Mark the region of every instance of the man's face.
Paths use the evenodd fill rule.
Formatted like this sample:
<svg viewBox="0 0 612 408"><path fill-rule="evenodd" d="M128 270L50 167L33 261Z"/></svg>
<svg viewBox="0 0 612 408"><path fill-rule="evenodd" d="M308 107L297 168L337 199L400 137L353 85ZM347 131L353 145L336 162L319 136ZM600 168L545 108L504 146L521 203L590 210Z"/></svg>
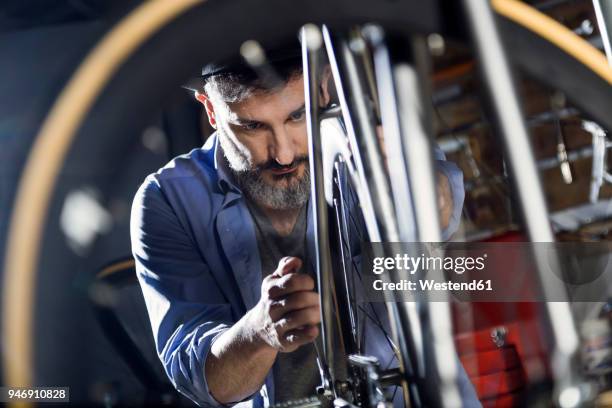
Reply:
<svg viewBox="0 0 612 408"><path fill-rule="evenodd" d="M303 79L301 75L297 75L284 86L271 92L256 92L241 102L227 103L216 99L212 100L214 120L225 156L241 187L259 204L276 209L298 208L307 200L310 187L308 161L308 142L305 115Z"/></svg>

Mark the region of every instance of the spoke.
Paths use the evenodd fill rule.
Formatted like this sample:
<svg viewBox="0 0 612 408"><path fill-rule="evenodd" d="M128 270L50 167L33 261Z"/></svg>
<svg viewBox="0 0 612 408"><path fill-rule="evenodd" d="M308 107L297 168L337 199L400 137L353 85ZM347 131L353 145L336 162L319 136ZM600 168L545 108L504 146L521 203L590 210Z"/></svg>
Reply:
<svg viewBox="0 0 612 408"><path fill-rule="evenodd" d="M392 396L391 399L391 401L393 401L397 392L398 388L401 388L398 386L396 386Z"/></svg>
<svg viewBox="0 0 612 408"><path fill-rule="evenodd" d="M346 199L343 184L340 179L341 175L338 175L337 186L341 202L342 202L343 208L345 208L344 214L348 215L349 218L358 236L359 241L363 241L362 228L360 228L359 224L355 218L351 207ZM347 186L349 194L354 194L354 189ZM355 196L353 195L352 197L355 203Z"/></svg>
<svg viewBox="0 0 612 408"><path fill-rule="evenodd" d="M373 321L376 326L382 331L391 349L393 350L394 354L400 353L399 352L399 350L395 345L390 337L388 333L385 329L377 315L375 309L372 308L372 310L376 316L376 319L371 316L362 306L359 306L359 309L363 312L366 317Z"/></svg>
<svg viewBox="0 0 612 408"><path fill-rule="evenodd" d="M363 237L361 231L361 229L357 221L353 215L352 216L352 211L348 211L348 215L355 230L358 236L359 241L363 241ZM344 198L342 194L341 193L341 198L347 207L349 207L348 204Z"/></svg>
<svg viewBox="0 0 612 408"><path fill-rule="evenodd" d="M365 285L363 277L351 250L356 238L360 244L364 242L364 228L359 226L364 224L354 212L359 211L360 207L356 198L351 178L347 178L347 168L343 162L334 166L336 172L333 178L334 188L333 204L336 210L339 246L342 257L343 276L348 294L348 305L350 309L350 314L353 338L358 341L357 349L361 354L365 343L367 320L371 321L376 328L367 332L369 337L378 330L383 334L392 354L385 366L385 371L399 361L399 349L394 343L388 331L384 325L374 305L370 302L366 302L370 307L358 303L357 294L365 294ZM393 399L397 392L397 386L393 393Z"/></svg>

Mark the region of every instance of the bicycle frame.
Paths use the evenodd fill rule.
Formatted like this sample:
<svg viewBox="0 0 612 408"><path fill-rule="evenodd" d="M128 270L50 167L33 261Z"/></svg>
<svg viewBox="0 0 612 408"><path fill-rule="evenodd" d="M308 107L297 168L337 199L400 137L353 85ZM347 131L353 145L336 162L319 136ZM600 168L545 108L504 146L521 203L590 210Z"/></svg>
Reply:
<svg viewBox="0 0 612 408"><path fill-rule="evenodd" d="M507 161L514 180L527 232L531 242L555 242L554 236L549 222L548 212L526 126L521 112L514 82L511 74L507 57L489 5L486 0L466 0L462 3L471 29L471 36L476 49L489 99L494 113L494 124L497 128L507 156ZM579 344L575 323L568 302L546 302L546 315L552 329L553 339L553 361L556 384L555 397L561 406L566 406L564 398L575 390L583 379L570 377L577 371L571 369L574 363L573 359ZM541 288L545 296L550 293L566 293L560 286L561 282L545 272L549 268L560 271L557 257L549 258L550 265L544 265L544 257L537 245L532 246ZM581 395L577 404L581 403L586 395Z"/></svg>
<svg viewBox="0 0 612 408"><path fill-rule="evenodd" d="M392 191L376 136L376 127L361 96L366 92L363 86L365 79L359 75L357 61L344 38L339 40L339 51L336 55L331 32L324 27L324 38L349 137L352 157L358 173L365 176L356 177L360 202L364 209L364 217L371 240L381 242L396 242L401 238L412 242L425 241L440 241L440 230L436 207L434 188L432 152L427 133L423 131L419 140L421 149L413 149L411 153L425 159L421 160L414 159L413 175L419 174L424 166L430 179L419 183L428 183L430 194L425 196L417 205L423 215L417 225L420 231L425 231L420 235L412 234L404 229L401 234L395 219L397 212L394 208ZM397 330L395 335L401 338L400 344L411 344L402 354L407 360L402 361L402 367L414 367L413 379L417 379L418 388L429 388L428 392L411 395L413 405L457 406L460 402L453 369L448 376L442 377L443 360L448 353L454 354L447 303L442 306L447 310L440 310L438 304L423 301L420 306L409 303L394 303L395 299L388 299L392 310L391 321L397 320L400 327L413 327L411 335ZM314 206L317 210L316 229L318 278L320 285L322 321L325 350L323 354L327 362L320 365L334 364L330 357L331 342L324 337L333 330L332 301L325 295L332 292L331 273L323 269L327 265L331 265L327 235L327 205L324 194L324 183L322 175L322 156L319 126L317 54L321 50L313 31L313 27L309 27L311 38L309 43L308 32L303 31L303 40L305 69L306 105L308 124ZM422 107L415 103L407 103L406 99L416 103L419 98L407 98L400 102L406 117L417 118ZM421 331L426 337L432 339L436 349L430 353L422 348L424 342L420 337ZM337 378L323 378L323 384L330 384L328 394L339 395L334 385ZM429 380L433 375L442 379L442 392ZM407 210L405 205L401 211L412 213L410 205L413 198L409 197ZM389 138L398 143L402 142L397 133ZM377 196L376 203L371 198L371 190ZM430 324L435 313L438 324ZM417 307L423 309L419 317L415 312ZM381 94L381 100L394 96ZM332 367L328 374L332 375L337 371ZM395 200L402 200L399 195L396 190ZM418 89L413 81L411 89Z"/></svg>
<svg viewBox="0 0 612 408"><path fill-rule="evenodd" d="M428 81L427 53L423 39L416 36L408 40L393 38L393 47L388 48L383 30L371 25L360 32L333 33L323 26L323 36L349 139L358 194L370 239L374 242L441 242L441 233L436 201L433 156L433 135L430 124L428 89L422 85ZM554 237L548 221L548 213L510 69L489 4L486 0L465 0L462 4L468 22L494 115L494 121L507 155L509 168L514 176L527 231L533 242L554 242ZM391 318L401 330L393 331L403 348L401 364L405 381L408 369L416 387L411 387L411 405L459 406L460 402L455 370L449 369L445 356L455 355L448 303L429 302L422 298L414 302L389 302ZM324 372L323 384L327 384L329 395L339 396L334 384L333 350L328 335L333 329L333 300L327 295L333 292L329 246L327 204L325 200L320 135L320 110L318 104L318 64L322 47L320 33L311 25L307 35L303 34L304 71L313 197L316 210L317 273L321 298L324 356L331 369ZM583 382L582 378L569 376L578 344L576 329L568 302L546 303L546 314L552 328L555 372L563 374L556 376L555 400L565 406L568 391L573 393ZM376 124L364 98L371 89L355 49L365 49L367 41L372 48L382 122L389 154L386 158L394 173L394 183L390 182L376 134ZM536 268L544 293L559 284L546 275L540 256L536 253ZM589 397L581 394L578 404Z"/></svg>

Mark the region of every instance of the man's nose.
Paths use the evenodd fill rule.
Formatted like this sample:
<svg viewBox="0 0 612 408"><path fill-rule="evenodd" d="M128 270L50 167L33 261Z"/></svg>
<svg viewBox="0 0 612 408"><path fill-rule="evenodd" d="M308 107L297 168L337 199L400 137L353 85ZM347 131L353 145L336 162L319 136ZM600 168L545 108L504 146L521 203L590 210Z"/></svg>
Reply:
<svg viewBox="0 0 612 408"><path fill-rule="evenodd" d="M282 126L280 130L275 130L274 135L274 141L272 155L273 159L280 165L288 165L294 162L295 157L295 153L293 140L288 132Z"/></svg>

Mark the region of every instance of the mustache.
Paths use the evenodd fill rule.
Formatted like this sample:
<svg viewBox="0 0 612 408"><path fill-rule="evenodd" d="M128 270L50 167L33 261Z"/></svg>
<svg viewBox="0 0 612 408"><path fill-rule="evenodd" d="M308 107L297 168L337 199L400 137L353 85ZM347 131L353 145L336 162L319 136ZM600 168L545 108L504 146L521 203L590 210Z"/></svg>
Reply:
<svg viewBox="0 0 612 408"><path fill-rule="evenodd" d="M308 163L308 156L300 156L295 158L290 164L286 165L280 165L277 161L272 159L265 162L256 166L256 171L271 170L284 170L293 168L298 165L304 163Z"/></svg>

